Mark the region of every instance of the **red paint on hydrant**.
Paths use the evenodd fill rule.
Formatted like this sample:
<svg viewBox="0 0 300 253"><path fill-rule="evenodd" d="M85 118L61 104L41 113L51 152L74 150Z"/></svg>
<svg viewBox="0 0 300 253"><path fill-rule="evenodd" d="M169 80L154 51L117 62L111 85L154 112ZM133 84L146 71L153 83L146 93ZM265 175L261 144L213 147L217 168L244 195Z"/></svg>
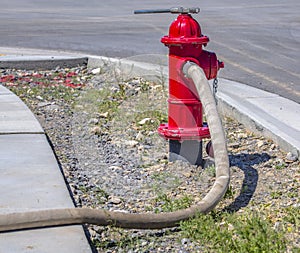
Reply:
<svg viewBox="0 0 300 253"><path fill-rule="evenodd" d="M208 126L203 123L203 114L201 101L197 94L193 81L184 76L182 69L185 63L189 61L196 63L203 69L208 80L216 78L218 70L224 67L223 63L218 61L215 53L203 50L201 46L206 46L209 41L208 37L202 35L200 26L196 20L189 14L180 14L177 18L171 25L169 29L169 35L162 38L160 41L169 47L169 97L168 102L169 106L168 113L168 123L160 125L158 129L159 134L166 139L182 141L187 140L200 140L210 137Z"/></svg>

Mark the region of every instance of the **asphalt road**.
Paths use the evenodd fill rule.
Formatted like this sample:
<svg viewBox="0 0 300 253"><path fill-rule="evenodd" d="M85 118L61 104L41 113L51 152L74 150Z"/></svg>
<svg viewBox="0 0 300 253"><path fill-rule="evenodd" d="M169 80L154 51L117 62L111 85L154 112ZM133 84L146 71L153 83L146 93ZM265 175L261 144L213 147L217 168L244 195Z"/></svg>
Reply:
<svg viewBox="0 0 300 253"><path fill-rule="evenodd" d="M167 0L162 2L157 0L147 1L127 0L119 1L113 0L109 1L93 0L88 1L66 0L39 1L35 0L0 0L0 47L19 47L45 49L56 49L123 58L141 55L145 60L150 58L149 54L167 55L167 48L160 42L160 38L168 33L168 27L176 15L168 14L133 15L133 10L140 9L168 8L182 5L182 1L175 1ZM186 7L196 6L201 8L201 12L194 16L199 22L202 28L202 33L210 37L210 42L206 50L215 51L220 59L225 62L225 69L221 71L220 76L225 78L242 82L283 96L300 103L300 60L300 2L296 0L269 0L261 1L231 0L223 1L219 0L199 1L186 0L184 3Z"/></svg>

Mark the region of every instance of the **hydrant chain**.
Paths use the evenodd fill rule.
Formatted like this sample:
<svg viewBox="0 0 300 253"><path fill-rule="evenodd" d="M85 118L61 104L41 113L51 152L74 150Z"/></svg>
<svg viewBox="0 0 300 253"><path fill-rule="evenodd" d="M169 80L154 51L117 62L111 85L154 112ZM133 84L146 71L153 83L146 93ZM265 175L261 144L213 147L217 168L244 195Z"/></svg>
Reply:
<svg viewBox="0 0 300 253"><path fill-rule="evenodd" d="M217 105L217 99L216 95L218 87L218 81L217 77L216 77L213 82L213 95L215 99Z"/></svg>

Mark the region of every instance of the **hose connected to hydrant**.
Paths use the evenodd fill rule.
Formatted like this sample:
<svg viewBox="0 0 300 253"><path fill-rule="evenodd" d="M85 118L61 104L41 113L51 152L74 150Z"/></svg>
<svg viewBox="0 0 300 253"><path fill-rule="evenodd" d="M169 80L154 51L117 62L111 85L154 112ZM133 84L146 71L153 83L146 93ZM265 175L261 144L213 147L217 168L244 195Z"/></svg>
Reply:
<svg viewBox="0 0 300 253"><path fill-rule="evenodd" d="M144 213L139 214L109 211L96 209L80 208L53 209L32 211L20 213L0 214L0 232L24 229L40 228L45 227L68 225L85 224L92 224L101 226L105 226L109 225L129 229L158 229L177 226L180 222L196 216L199 213L207 213L213 209L223 197L228 187L230 178L229 171L229 161L227 153L225 136L217 110L214 98L211 91L209 84L203 71L200 67L195 64L187 62L182 68L186 76L192 79L195 85L207 116L207 120L210 127L210 131L214 152L216 172L216 181L206 196L197 204L185 209L173 212L156 214Z"/></svg>

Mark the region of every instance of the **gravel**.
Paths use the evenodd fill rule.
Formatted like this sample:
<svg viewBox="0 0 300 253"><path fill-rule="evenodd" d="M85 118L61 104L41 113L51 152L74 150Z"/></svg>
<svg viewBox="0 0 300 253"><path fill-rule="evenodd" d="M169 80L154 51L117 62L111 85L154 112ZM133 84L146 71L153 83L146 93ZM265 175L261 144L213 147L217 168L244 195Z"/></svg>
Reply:
<svg viewBox="0 0 300 253"><path fill-rule="evenodd" d="M71 190L76 206L81 207L103 208L109 210L121 210L125 212L162 212L167 199L185 199L189 205L200 200L214 183L214 169L211 165L204 169L181 161L168 162L168 143L156 134L156 127L160 121L166 120L167 92L165 87L137 78L127 80L108 67L100 70L87 70L84 66L72 69L59 69L39 72L16 70L0 70L2 83L18 94L28 105L35 114L49 137ZM300 208L299 194L300 180L299 160L293 153L285 153L272 141L251 133L242 125L231 119L223 117L223 123L227 137L231 169L231 181L228 196L218 205L217 209L238 212L242 212L246 208L255 210L261 208L282 208L291 206ZM200 246L188 238L182 238L179 228L150 231L128 230L90 225L86 227L98 252L199 252ZM300 245L300 233L288 233L291 245ZM109 101L106 105L102 101ZM205 156L206 161L211 161Z"/></svg>

